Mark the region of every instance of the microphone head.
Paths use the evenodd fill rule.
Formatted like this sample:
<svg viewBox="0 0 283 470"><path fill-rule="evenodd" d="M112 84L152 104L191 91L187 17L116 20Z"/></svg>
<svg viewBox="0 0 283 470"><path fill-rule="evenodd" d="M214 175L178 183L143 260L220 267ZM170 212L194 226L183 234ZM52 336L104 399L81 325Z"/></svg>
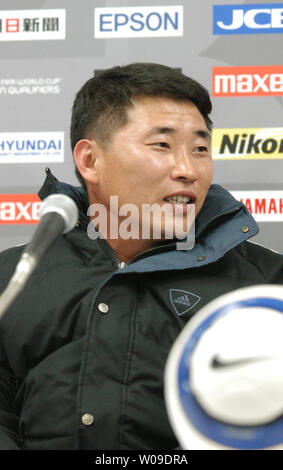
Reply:
<svg viewBox="0 0 283 470"><path fill-rule="evenodd" d="M63 233L66 233L72 230L75 226L78 220L79 216L79 212L77 207L73 199L68 196L64 194L53 194L44 199L39 211L39 216L41 220L44 216L44 215L51 212L55 212L61 215L65 223L65 227Z"/></svg>

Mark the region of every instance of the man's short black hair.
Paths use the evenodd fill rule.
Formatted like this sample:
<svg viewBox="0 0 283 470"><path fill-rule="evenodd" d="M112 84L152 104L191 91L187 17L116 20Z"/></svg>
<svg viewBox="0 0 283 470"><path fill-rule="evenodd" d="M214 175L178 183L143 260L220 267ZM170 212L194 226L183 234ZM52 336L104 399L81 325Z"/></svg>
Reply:
<svg viewBox="0 0 283 470"><path fill-rule="evenodd" d="M208 91L198 82L175 69L161 64L149 63L135 63L124 66L116 66L101 72L87 81L77 93L72 109L72 113L70 134L72 151L78 141L85 138L95 138L104 149L111 141L112 134L128 122L127 110L132 106L134 98L149 97L164 97L179 101L187 100L193 102L203 116L208 129L212 129L212 122L209 117L212 107ZM81 184L85 185L84 181L76 167L76 174Z"/></svg>

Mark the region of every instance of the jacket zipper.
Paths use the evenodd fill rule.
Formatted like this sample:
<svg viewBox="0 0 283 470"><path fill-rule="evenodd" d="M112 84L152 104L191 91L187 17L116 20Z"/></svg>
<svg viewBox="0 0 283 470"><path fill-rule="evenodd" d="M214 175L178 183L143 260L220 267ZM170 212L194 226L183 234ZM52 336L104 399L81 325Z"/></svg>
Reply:
<svg viewBox="0 0 283 470"><path fill-rule="evenodd" d="M197 237L198 238L202 235L209 225L213 223L217 219L227 215L231 215L239 211L242 207L242 205L240 205L238 206L232 210L221 213L209 220L209 222L204 226L200 232Z"/></svg>
<svg viewBox="0 0 283 470"><path fill-rule="evenodd" d="M135 262L141 258L145 257L151 253L162 249L166 249L166 250L171 247L172 248L176 246L176 242L172 242L166 244L155 246L137 255L131 260L127 263L119 260L119 259L112 247L108 244L113 254L113 259L117 265L118 269L122 269L126 266L131 264ZM232 210L224 212L215 216L211 219L207 223L202 229L200 233L198 234L197 239L201 236L208 227L210 225L218 219L219 219L224 216L231 215L239 211L242 207L240 204L239 206L238 206Z"/></svg>
<svg viewBox="0 0 283 470"><path fill-rule="evenodd" d="M128 262L120 261L116 253L108 242L106 241L108 244L110 248L112 254L112 258L116 265L117 265L118 269L122 269L126 266L136 261L136 259L143 256L148 254L153 251L157 250L161 248L167 249L169 247L173 247L177 244L174 242L169 244L163 245L159 245L146 250L138 255L136 255L133 259Z"/></svg>

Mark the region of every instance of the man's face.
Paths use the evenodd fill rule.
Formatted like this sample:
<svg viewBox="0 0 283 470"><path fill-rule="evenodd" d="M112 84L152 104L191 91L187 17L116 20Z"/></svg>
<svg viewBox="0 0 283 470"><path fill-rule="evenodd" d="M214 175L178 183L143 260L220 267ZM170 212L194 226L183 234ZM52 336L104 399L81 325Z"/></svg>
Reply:
<svg viewBox="0 0 283 470"><path fill-rule="evenodd" d="M188 204L194 205L196 217L203 204L213 176L213 169L210 146L210 134L205 123L204 119L194 104L188 101L176 101L161 97L154 98L145 97L137 100L132 108L128 109L128 123L113 134L110 144L106 150L100 149L97 153L97 165L98 183L93 190L94 199L91 203L99 203L104 205L110 213L110 196L117 196L119 208L125 204L134 204L138 209L140 217L138 222L141 230L142 218L142 205L148 205L157 204L165 210L170 209L174 224L177 220L188 218ZM163 217L161 221L161 232L165 230ZM125 216L120 216L119 221L125 220ZM183 196L185 199L176 199L176 196Z"/></svg>

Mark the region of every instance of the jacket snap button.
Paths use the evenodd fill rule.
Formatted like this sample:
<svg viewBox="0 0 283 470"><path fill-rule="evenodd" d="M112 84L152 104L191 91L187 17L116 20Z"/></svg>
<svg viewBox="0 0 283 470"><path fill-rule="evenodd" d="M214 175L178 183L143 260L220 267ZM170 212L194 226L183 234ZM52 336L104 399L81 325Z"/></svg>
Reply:
<svg viewBox="0 0 283 470"><path fill-rule="evenodd" d="M82 423L85 425L91 425L94 421L94 417L93 415L89 413L85 413L82 417Z"/></svg>
<svg viewBox="0 0 283 470"><path fill-rule="evenodd" d="M199 258L198 256L198 261L204 261L205 259L205 257L204 256L200 256Z"/></svg>
<svg viewBox="0 0 283 470"><path fill-rule="evenodd" d="M243 234L244 233L247 233L249 231L249 227L248 226L244 226L242 229Z"/></svg>
<svg viewBox="0 0 283 470"><path fill-rule="evenodd" d="M102 313L106 313L110 310L109 309L108 305L104 303L100 303L98 306L98 310Z"/></svg>

